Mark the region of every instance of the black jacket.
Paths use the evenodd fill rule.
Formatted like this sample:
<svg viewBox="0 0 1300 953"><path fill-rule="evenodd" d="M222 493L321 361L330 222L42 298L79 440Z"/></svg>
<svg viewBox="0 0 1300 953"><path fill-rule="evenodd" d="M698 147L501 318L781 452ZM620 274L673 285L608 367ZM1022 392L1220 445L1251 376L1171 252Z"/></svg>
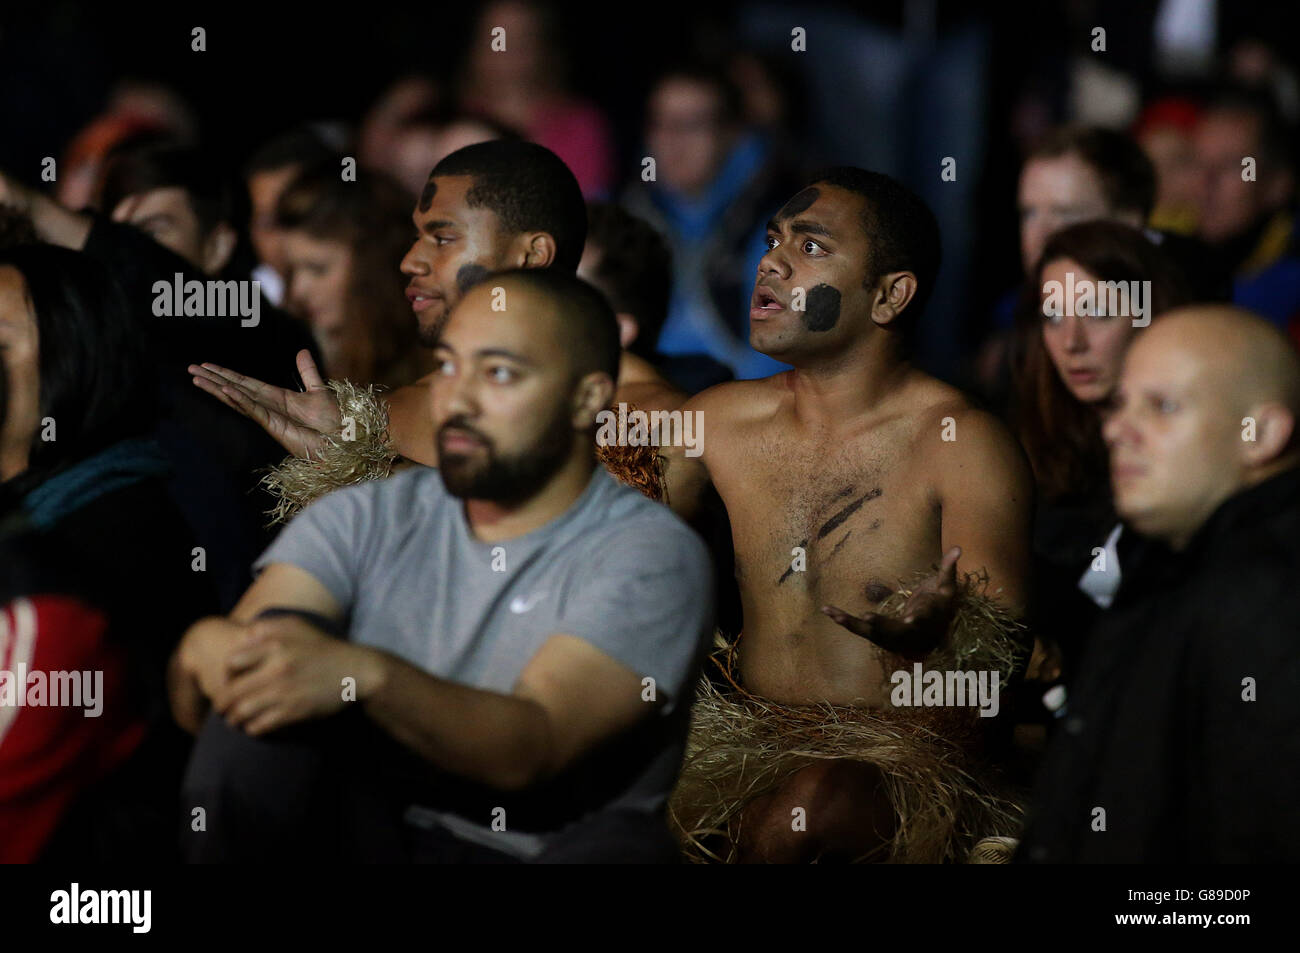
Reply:
<svg viewBox="0 0 1300 953"><path fill-rule="evenodd" d="M1063 722L1042 763L1018 862L1300 862L1300 471L1299 467L1242 492L1222 504L1181 554L1150 545L1126 569L1114 606L1098 622L1067 700Z"/></svg>
<svg viewBox="0 0 1300 953"><path fill-rule="evenodd" d="M275 501L257 486L262 470L283 460L286 452L254 423L197 388L191 381L187 365L211 362L276 385L296 389L295 354L305 347L318 357L308 327L261 300L258 325L243 328L238 317L160 317L153 314L154 283L161 280L170 286L179 271L184 281L209 277L138 229L96 216L84 248L85 254L103 264L116 279L150 349L164 412L156 436L172 459L176 472L167 490L207 552L210 573L216 580L223 610L230 609L251 581L249 566L270 540L266 514Z"/></svg>

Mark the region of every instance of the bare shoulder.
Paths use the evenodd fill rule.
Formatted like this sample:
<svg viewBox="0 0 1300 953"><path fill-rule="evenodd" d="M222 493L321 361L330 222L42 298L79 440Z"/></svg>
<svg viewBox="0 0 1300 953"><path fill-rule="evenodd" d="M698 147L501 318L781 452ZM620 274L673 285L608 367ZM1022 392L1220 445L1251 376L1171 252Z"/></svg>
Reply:
<svg viewBox="0 0 1300 953"><path fill-rule="evenodd" d="M701 411L723 423L739 423L768 416L777 409L786 390L784 373L768 378L726 382L707 389L694 396L683 405L683 410Z"/></svg>
<svg viewBox="0 0 1300 953"><path fill-rule="evenodd" d="M960 390L930 377L917 385L918 424L916 450L921 460L934 461L940 474L971 469L1019 485L1028 485L1030 470L1022 449L1006 425L995 415L977 406Z"/></svg>

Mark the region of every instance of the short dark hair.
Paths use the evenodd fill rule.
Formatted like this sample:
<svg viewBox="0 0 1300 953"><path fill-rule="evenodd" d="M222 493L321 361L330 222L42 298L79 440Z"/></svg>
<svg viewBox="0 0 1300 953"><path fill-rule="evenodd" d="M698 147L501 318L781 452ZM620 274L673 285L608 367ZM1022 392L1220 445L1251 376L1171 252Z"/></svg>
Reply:
<svg viewBox="0 0 1300 953"><path fill-rule="evenodd" d="M163 188L182 188L204 236L223 221L233 227L246 218L246 211L238 207L236 189L221 164L199 150L168 145L153 145L120 153L113 158L107 169L101 195L103 208L110 213L125 198Z"/></svg>
<svg viewBox="0 0 1300 953"><path fill-rule="evenodd" d="M272 138L256 149L245 164L244 173L246 178L258 173L286 168L295 165L312 165L335 157L335 151L322 137L309 126L303 125L291 129Z"/></svg>
<svg viewBox="0 0 1300 953"><path fill-rule="evenodd" d="M1136 142L1120 132L1096 126L1072 124L1053 129L1034 146L1025 160L1058 158L1069 155L1076 156L1095 171L1100 181L1103 194L1109 206L1116 211L1139 213L1145 223L1155 205L1157 183L1154 165Z"/></svg>
<svg viewBox="0 0 1300 953"><path fill-rule="evenodd" d="M600 253L592 277L593 282L606 296L615 312L630 314L636 319L640 332L628 349L644 359L653 361L656 355L658 340L668 312L672 279L671 251L663 236L645 221L613 203L593 202L588 204L588 246L594 246Z"/></svg>
<svg viewBox="0 0 1300 953"><path fill-rule="evenodd" d="M621 348L618 324L614 312L603 294L591 284L571 274L553 269L516 269L494 273L481 280L500 283L504 280L521 284L551 301L559 311L567 351L573 356L573 379L595 371L604 371L617 383L621 354Z"/></svg>
<svg viewBox="0 0 1300 953"><path fill-rule="evenodd" d="M853 167L832 167L815 176L808 185L825 184L845 189L864 198L863 226L869 243L871 259L867 264L866 286L870 287L884 274L910 270L917 278L917 289L907 309L909 320L898 327L907 328L921 314L933 290L941 260L941 240L937 219L922 199L890 176Z"/></svg>
<svg viewBox="0 0 1300 953"><path fill-rule="evenodd" d="M33 440L27 470L16 479L22 493L62 470L123 439L150 431L157 418L156 376L149 372L140 337L119 287L102 265L80 253L41 243L0 250L0 267L13 267L22 275L36 321L39 345L39 408L42 418L53 417L57 427L57 440Z"/></svg>
<svg viewBox="0 0 1300 953"><path fill-rule="evenodd" d="M540 231L551 235L556 245L556 257L551 267L571 274L577 270L585 241L587 224L586 210L580 187L573 173L555 153L536 143L510 140L494 140L466 146L443 158L431 172L430 178L446 176L470 176L474 181L466 196L470 206L488 208L497 215L505 229L514 233Z"/></svg>

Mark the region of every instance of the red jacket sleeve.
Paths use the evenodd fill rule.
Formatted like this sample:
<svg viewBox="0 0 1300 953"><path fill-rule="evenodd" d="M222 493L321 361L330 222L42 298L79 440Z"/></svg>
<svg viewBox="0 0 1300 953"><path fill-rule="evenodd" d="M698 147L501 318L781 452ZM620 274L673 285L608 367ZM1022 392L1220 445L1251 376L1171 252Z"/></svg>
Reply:
<svg viewBox="0 0 1300 953"><path fill-rule="evenodd" d="M125 658L106 640L107 618L102 611L66 595L33 595L0 606L0 863L36 861L65 813L80 794L130 755L144 738L146 723L125 696Z"/></svg>

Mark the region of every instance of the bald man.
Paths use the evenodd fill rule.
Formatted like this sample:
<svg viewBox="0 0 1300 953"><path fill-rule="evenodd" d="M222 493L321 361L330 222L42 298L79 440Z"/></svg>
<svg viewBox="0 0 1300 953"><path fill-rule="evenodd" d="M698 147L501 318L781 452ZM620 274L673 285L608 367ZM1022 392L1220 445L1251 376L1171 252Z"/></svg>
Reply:
<svg viewBox="0 0 1300 953"><path fill-rule="evenodd" d="M1031 862L1296 862L1300 854L1300 571L1300 360L1282 334L1257 316L1229 307L1197 307L1170 312L1136 341L1126 357L1115 411L1105 424L1116 509L1129 526L1149 541L1149 547L1127 572L1114 604L1094 632L1057 735L1046 756L1019 859Z"/></svg>
<svg viewBox="0 0 1300 953"><path fill-rule="evenodd" d="M184 842L190 859L251 861L279 857L490 862L557 860L642 862L675 856L662 811L682 757L697 659L712 625L710 571L704 546L673 512L620 483L596 465L594 430L614 391L620 356L616 318L598 291L570 274L537 269L502 273L464 293L439 337L429 399L438 469L420 468L325 495L290 524L254 567L262 572L228 618L207 618L190 629L172 663L172 702L178 722L200 733L186 785L186 805L205 807L208 827Z"/></svg>

